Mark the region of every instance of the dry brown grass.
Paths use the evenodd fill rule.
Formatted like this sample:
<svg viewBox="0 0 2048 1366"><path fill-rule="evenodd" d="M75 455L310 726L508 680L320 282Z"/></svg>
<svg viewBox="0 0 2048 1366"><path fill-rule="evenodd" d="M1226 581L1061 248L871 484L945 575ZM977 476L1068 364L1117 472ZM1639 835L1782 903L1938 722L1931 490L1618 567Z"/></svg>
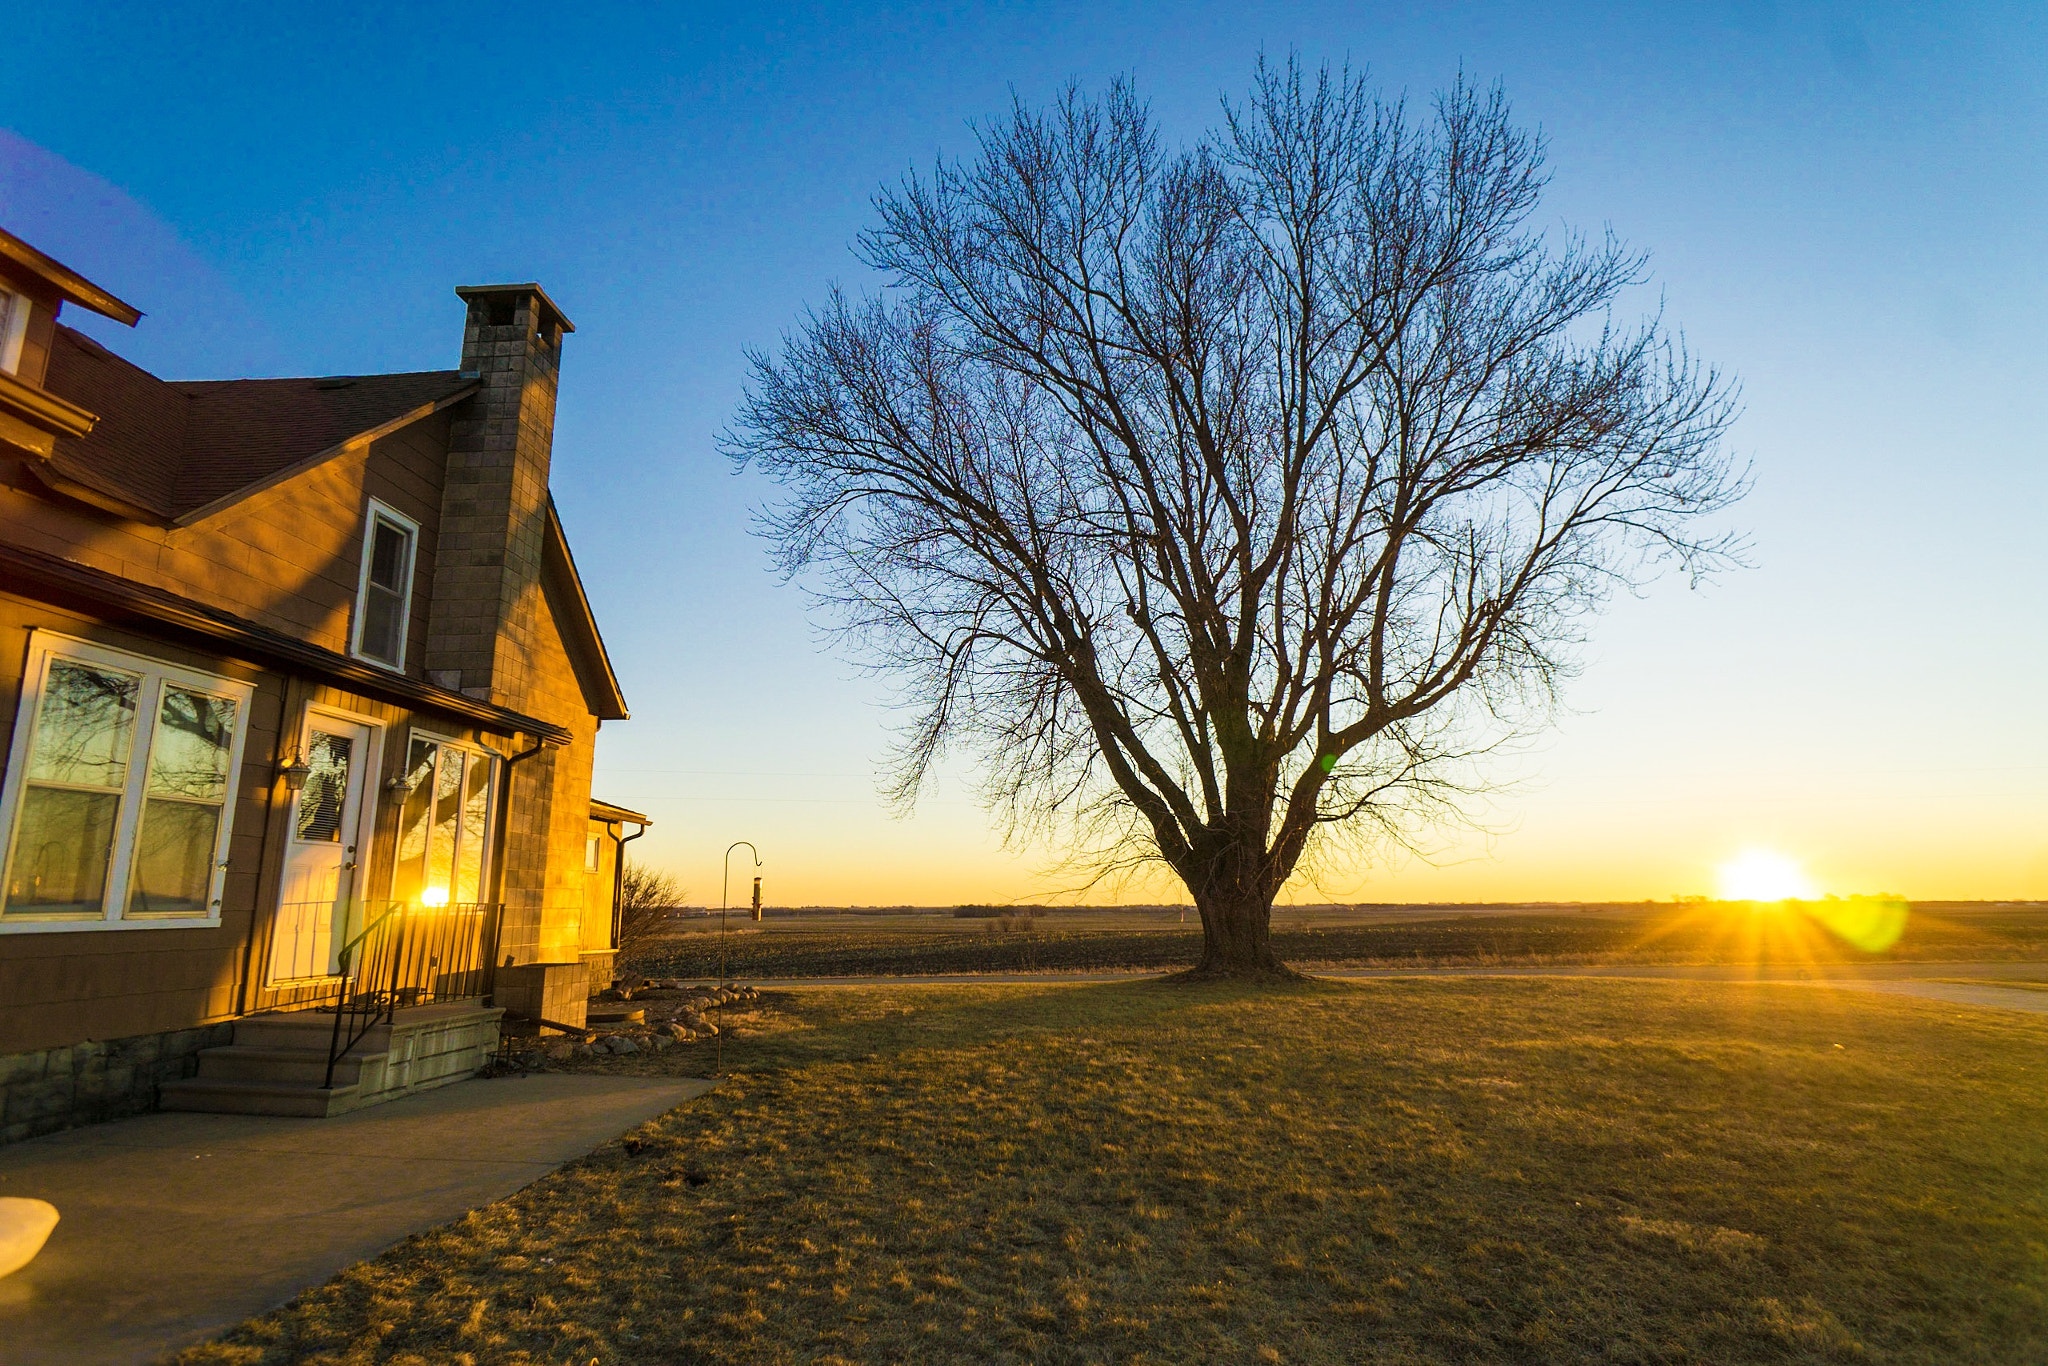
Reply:
<svg viewBox="0 0 2048 1366"><path fill-rule="evenodd" d="M2048 1359L2048 1020L1874 995L1776 987L1607 981L1404 980L1250 991L1159 985L819 989L779 994L728 1040L722 1088L496 1205L408 1242L180 1360L200 1363L1171 1362L2035 1362ZM707 1047L590 1065L613 1071L703 1070Z"/></svg>

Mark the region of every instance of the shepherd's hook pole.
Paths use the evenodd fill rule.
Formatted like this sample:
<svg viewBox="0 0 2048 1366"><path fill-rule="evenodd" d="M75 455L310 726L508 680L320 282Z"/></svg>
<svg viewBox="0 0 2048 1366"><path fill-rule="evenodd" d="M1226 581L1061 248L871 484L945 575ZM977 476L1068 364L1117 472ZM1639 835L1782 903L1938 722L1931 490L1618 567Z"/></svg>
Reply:
<svg viewBox="0 0 2048 1366"><path fill-rule="evenodd" d="M721 890L721 924L719 942L719 985L722 989L726 983L726 940L728 917L729 883L729 862L731 853L739 847L749 848L756 868L763 866L757 850L750 842L742 840L731 844L725 853ZM722 1071L722 1048L724 1033L722 1026L716 1036L714 1075Z"/></svg>

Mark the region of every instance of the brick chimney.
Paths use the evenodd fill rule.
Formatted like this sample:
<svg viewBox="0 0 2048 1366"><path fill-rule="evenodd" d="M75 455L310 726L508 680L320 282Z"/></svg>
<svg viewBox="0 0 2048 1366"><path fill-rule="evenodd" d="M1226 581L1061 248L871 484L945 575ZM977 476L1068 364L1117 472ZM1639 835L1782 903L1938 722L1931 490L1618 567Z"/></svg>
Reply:
<svg viewBox="0 0 2048 1366"><path fill-rule="evenodd" d="M574 327L536 283L459 287L456 292L468 306L460 369L478 376L482 387L453 428L444 485L425 666L432 681L501 705L524 709L536 680L530 666L540 611L541 574L555 408L562 337Z"/></svg>

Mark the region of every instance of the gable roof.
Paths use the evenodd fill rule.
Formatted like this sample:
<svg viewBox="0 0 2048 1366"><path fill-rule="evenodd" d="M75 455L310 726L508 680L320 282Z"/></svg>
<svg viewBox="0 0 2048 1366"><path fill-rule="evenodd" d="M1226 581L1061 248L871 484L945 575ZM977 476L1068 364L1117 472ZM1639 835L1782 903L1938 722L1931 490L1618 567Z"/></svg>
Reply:
<svg viewBox="0 0 2048 1366"><path fill-rule="evenodd" d="M477 387L476 378L454 371L309 378L178 382L161 380L67 327L58 325L44 388L99 416L85 436L60 438L36 472L57 488L115 511L168 524L188 524L352 445L375 438L465 397Z"/></svg>
<svg viewBox="0 0 2048 1366"><path fill-rule="evenodd" d="M554 500L549 494L543 557L543 588L573 668L592 714L603 720L629 719L627 706L570 551Z"/></svg>
<svg viewBox="0 0 2048 1366"><path fill-rule="evenodd" d="M9 232L0 228L0 259L38 279L64 302L76 305L131 327L143 316L141 312Z"/></svg>

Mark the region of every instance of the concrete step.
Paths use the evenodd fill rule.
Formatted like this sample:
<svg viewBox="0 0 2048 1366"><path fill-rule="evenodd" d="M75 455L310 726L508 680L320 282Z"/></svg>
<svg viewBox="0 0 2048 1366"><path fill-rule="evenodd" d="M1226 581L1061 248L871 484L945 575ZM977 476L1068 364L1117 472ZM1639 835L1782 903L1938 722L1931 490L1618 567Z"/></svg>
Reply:
<svg viewBox="0 0 2048 1366"><path fill-rule="evenodd" d="M327 1048L285 1048L250 1046L238 1043L200 1050L199 1080L270 1082L295 1085L323 1086L327 1079ZM364 1063L384 1055L365 1055L360 1049L336 1061L332 1081L336 1087L353 1087L359 1084Z"/></svg>
<svg viewBox="0 0 2048 1366"><path fill-rule="evenodd" d="M358 1093L354 1086L325 1089L318 1086L268 1082L195 1078L164 1082L160 1088L160 1109L172 1110L306 1117L328 1117L355 1108Z"/></svg>
<svg viewBox="0 0 2048 1366"><path fill-rule="evenodd" d="M318 1050L324 1058L334 1033L334 1015L321 1011L268 1013L248 1016L235 1021L235 1044L263 1048ZM391 1028L388 1024L380 1023L370 1028L352 1051L374 1053L388 1052ZM344 1028L350 1028L354 1022L344 1021Z"/></svg>

